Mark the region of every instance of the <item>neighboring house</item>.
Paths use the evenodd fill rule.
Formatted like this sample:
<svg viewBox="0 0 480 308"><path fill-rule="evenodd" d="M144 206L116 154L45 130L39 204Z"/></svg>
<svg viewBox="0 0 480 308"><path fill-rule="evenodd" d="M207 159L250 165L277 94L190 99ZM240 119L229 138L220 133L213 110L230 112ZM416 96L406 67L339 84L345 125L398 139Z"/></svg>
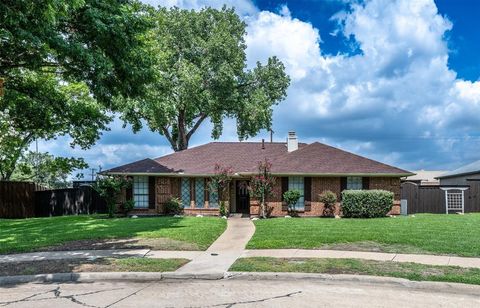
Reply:
<svg viewBox="0 0 480 308"><path fill-rule="evenodd" d="M479 160L469 164L461 167L452 171L448 172L436 177L440 181L440 185L469 185L469 182L474 181L480 181L480 160Z"/></svg>
<svg viewBox="0 0 480 308"><path fill-rule="evenodd" d="M249 178L257 172L258 163L266 158L272 163L271 173L276 177L274 195L268 202L272 216L282 216L287 214L287 206L282 200L283 192L289 189L299 189L303 195L296 207L302 216L320 216L323 210L323 204L319 202L318 195L327 190L334 191L339 199L342 189L381 189L392 191L395 196L395 212L399 212L400 188L400 178L413 175L411 172L394 167L317 142L309 144L299 143L295 132L290 132L286 143L242 142L213 142L154 159L146 159L110 169L102 173L133 176L133 189L125 192L124 198L134 200L137 212L156 213L163 213L165 203L172 197L180 198L187 214L218 215L219 199L218 193L211 193L208 189L208 181L214 173L215 164L233 167L234 177L229 189L229 200L224 200L230 212L259 215L259 203L249 197L248 184Z"/></svg>
<svg viewBox="0 0 480 308"><path fill-rule="evenodd" d="M419 171L414 171L412 172L416 174L402 179L402 182L410 182L414 183L418 185L423 185L427 186L432 185L439 185L440 181L435 177L437 177L445 173L447 171L437 171L421 170L417 170Z"/></svg>

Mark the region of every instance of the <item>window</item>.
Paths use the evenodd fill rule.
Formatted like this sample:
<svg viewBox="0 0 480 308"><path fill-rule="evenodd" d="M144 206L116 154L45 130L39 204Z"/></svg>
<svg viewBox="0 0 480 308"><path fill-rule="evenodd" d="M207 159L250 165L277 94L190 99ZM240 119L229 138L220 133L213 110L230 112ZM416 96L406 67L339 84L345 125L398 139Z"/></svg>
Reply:
<svg viewBox="0 0 480 308"><path fill-rule="evenodd" d="M362 190L363 186L362 183L362 177L347 177L347 185L346 189L349 190Z"/></svg>
<svg viewBox="0 0 480 308"><path fill-rule="evenodd" d="M301 195L300 199L298 201L295 206L296 211L297 210L304 210L304 178L302 177L289 177L288 182L288 189L290 190L295 189L300 191Z"/></svg>
<svg viewBox="0 0 480 308"><path fill-rule="evenodd" d="M149 202L149 181L148 176L134 176L133 179L133 198L135 205L136 208L148 208Z"/></svg>
<svg viewBox="0 0 480 308"><path fill-rule="evenodd" d="M209 197L209 208L218 208L219 206L219 196L218 192L211 192L210 190Z"/></svg>
<svg viewBox="0 0 480 308"><path fill-rule="evenodd" d="M182 178L181 181L181 194L182 206L185 208L189 208L190 206L190 198L191 200L190 193L190 179L188 178Z"/></svg>
<svg viewBox="0 0 480 308"><path fill-rule="evenodd" d="M195 181L195 207L198 208L203 208L205 203L204 204L205 188L205 182L204 178L196 178Z"/></svg>

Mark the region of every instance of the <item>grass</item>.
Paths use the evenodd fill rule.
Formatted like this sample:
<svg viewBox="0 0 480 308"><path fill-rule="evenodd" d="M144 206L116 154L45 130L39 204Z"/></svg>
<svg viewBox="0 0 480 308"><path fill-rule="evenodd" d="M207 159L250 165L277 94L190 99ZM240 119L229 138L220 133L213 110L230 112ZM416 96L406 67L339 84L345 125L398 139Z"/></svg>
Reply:
<svg viewBox="0 0 480 308"><path fill-rule="evenodd" d="M5 263L0 265L0 276L27 275L33 275L49 273L89 272L161 272L174 271L188 262L190 260L182 259L161 259L139 258L123 258L119 259L107 258L105 259L98 259L93 261L89 260L80 260L76 259L66 260L49 260L25 262Z"/></svg>
<svg viewBox="0 0 480 308"><path fill-rule="evenodd" d="M255 221L256 231L246 248L253 249L301 248L308 249L343 249L407 253L422 253L467 256L480 256L480 241L478 240L480 232L480 213L462 215L422 214L406 217L366 219L332 219L306 218L290 219L280 218Z"/></svg>
<svg viewBox="0 0 480 308"><path fill-rule="evenodd" d="M173 217L129 218L120 218L108 219L103 216L96 215L90 216L82 215L80 216L68 216L45 218L17 219L13 220L0 219L0 253L26 252L43 249L47 247L62 245L74 241L134 238L148 242L157 239L163 240L167 239L175 244L188 243L189 250L205 250L226 229L226 221L215 217L187 217L177 218ZM185 249L185 245L174 245L168 249L177 247Z"/></svg>
<svg viewBox="0 0 480 308"><path fill-rule="evenodd" d="M254 258L242 258L237 260L230 269L230 271L249 272L295 272L314 273L337 274L347 274L381 276L404 278L416 281L436 281L475 284L480 284L480 269L472 268L464 268L452 266L436 266L413 263L403 263L387 261L376 261L352 259L285 259L261 257Z"/></svg>

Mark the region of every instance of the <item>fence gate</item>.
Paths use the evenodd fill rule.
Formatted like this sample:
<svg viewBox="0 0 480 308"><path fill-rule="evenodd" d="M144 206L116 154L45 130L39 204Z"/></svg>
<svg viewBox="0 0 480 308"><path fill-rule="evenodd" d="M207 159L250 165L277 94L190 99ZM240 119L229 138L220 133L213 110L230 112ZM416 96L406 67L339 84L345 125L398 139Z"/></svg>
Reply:
<svg viewBox="0 0 480 308"><path fill-rule="evenodd" d="M421 213L446 213L447 199L458 205L454 208L450 208L450 212L455 211L462 211L460 204L462 197L462 191L463 189L464 212L480 212L480 181L470 181L467 186L449 187L443 187L443 189L448 188L448 196L440 186L424 186L409 182L401 183L401 199L407 200L407 204L408 214Z"/></svg>

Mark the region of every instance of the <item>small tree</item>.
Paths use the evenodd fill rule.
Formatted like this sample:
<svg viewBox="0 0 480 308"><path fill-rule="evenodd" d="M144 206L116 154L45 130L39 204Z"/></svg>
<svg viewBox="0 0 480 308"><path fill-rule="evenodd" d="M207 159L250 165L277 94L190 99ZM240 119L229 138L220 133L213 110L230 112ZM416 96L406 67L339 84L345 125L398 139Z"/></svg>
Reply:
<svg viewBox="0 0 480 308"><path fill-rule="evenodd" d="M228 209L226 209L225 202L220 199L223 197L228 197L227 195L229 191L229 186L232 179L233 174L233 170L231 166L227 167L216 164L215 167L214 174L211 178L208 187L210 192L219 194L219 210L221 216L228 216Z"/></svg>
<svg viewBox="0 0 480 308"><path fill-rule="evenodd" d="M105 200L107 204L109 218L112 218L114 216L115 212L117 198L120 193L122 189L130 187L131 181L127 177L123 176L102 176L97 178L94 188Z"/></svg>
<svg viewBox="0 0 480 308"><path fill-rule="evenodd" d="M272 195L275 178L271 174L270 170L272 165L266 158L264 161L258 163L258 173L251 178L250 183L249 190L252 197L260 201L260 215L262 218L266 218L266 199Z"/></svg>
<svg viewBox="0 0 480 308"><path fill-rule="evenodd" d="M334 215L335 210L335 206L337 199L337 198L336 194L331 191L328 190L323 192L319 195L319 201L323 203L324 204L323 215L324 216L329 217L333 217Z"/></svg>
<svg viewBox="0 0 480 308"><path fill-rule="evenodd" d="M292 216L297 216L296 208L295 207L297 203L301 196L301 192L300 191L296 189L286 191L283 195L284 201L286 202L288 206L289 212Z"/></svg>

